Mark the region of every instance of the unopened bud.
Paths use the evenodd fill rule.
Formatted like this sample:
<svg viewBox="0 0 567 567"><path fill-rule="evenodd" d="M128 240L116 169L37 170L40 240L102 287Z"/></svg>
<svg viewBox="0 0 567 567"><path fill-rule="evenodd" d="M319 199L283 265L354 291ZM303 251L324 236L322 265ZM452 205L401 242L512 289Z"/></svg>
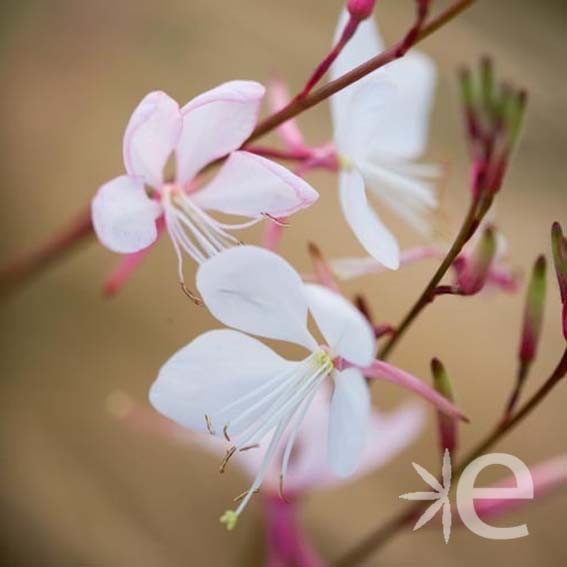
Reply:
<svg viewBox="0 0 567 567"><path fill-rule="evenodd" d="M468 266L464 269L458 282L462 292L467 295L472 295L478 293L485 285L497 248L497 243L494 229L488 226L484 231L474 251Z"/></svg>
<svg viewBox="0 0 567 567"><path fill-rule="evenodd" d="M530 281L528 287L524 315L522 335L520 345L519 357L523 364L530 364L535 358L541 332L545 302L546 290L546 261L544 255L538 257L533 267Z"/></svg>
<svg viewBox="0 0 567 567"><path fill-rule="evenodd" d="M350 15L354 18L360 21L364 20L371 16L372 12L373 12L376 0L348 0L347 5L347 9Z"/></svg>
<svg viewBox="0 0 567 567"><path fill-rule="evenodd" d="M562 328L564 337L567 341L567 239L563 234L562 229L559 223L555 222L552 227L552 249L555 269L557 277L562 305Z"/></svg>
<svg viewBox="0 0 567 567"><path fill-rule="evenodd" d="M439 441L442 454L446 449L452 454L456 450L457 444L457 421L454 419L438 411ZM453 403L454 397L451 381L443 365L439 359L435 358L431 362L431 369L433 377L433 381L435 390L447 399Z"/></svg>

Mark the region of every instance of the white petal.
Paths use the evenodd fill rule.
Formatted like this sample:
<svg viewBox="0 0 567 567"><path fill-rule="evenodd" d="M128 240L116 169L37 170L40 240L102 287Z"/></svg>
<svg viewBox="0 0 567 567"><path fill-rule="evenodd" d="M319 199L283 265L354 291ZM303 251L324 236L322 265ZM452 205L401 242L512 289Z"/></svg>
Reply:
<svg viewBox="0 0 567 567"><path fill-rule="evenodd" d="M387 155L409 159L415 159L422 154L426 147L429 118L433 103L436 79L435 67L431 59L423 53L410 50L404 57L381 68L377 71L375 76L393 83L396 88L396 95L388 104L386 115L381 117L374 130L374 136L369 141L368 154Z"/></svg>
<svg viewBox="0 0 567 567"><path fill-rule="evenodd" d="M101 186L93 199L91 207L94 230L102 244L114 252L128 254L144 249L155 241L157 237L156 219L161 215L161 206L156 202L150 199L145 192L143 180L125 176L120 176Z"/></svg>
<svg viewBox="0 0 567 567"><path fill-rule="evenodd" d="M400 254L398 243L392 234L385 226L369 205L366 196L363 178L355 169L348 171L343 171L340 175L340 200L344 216L357 238L369 254L386 267L390 269L395 269L399 268Z"/></svg>
<svg viewBox="0 0 567 567"><path fill-rule="evenodd" d="M370 409L370 399L368 387L360 371L350 368L334 375L335 388L331 402L329 421L328 448L329 465L338 476L347 476L353 473L359 463L364 448L366 444L369 429Z"/></svg>
<svg viewBox="0 0 567 567"><path fill-rule="evenodd" d="M181 117L178 104L164 92L156 91L148 94L139 104L132 115L126 129L123 142L123 157L126 169L129 175L142 177L149 186L158 187L163 183L163 169L177 142L181 128Z"/></svg>
<svg viewBox="0 0 567 567"><path fill-rule="evenodd" d="M152 404L158 411L185 427L205 432L207 431L205 415L209 417L217 434L222 434L223 427L244 410L239 405L220 415L221 410L239 398L248 394L297 363L287 361L257 340L235 331L225 329L210 331L200 336L172 356L162 367L156 380L151 387L149 397ZM215 418L218 414L220 422L216 423Z"/></svg>
<svg viewBox="0 0 567 567"><path fill-rule="evenodd" d="M308 183L279 164L259 156L243 151L238 151L231 154L217 175L206 187L194 194L193 200L202 207L230 214L252 217L256 217L264 212L276 217L286 217L303 208L307 207L317 200L318 194Z"/></svg>
<svg viewBox="0 0 567 567"><path fill-rule="evenodd" d="M305 284L305 291L308 302L309 308L320 330L331 349L332 356L340 356L352 363L361 366L368 366L374 360L376 352L376 342L373 330L360 311L340 295L322 286L314 284Z"/></svg>
<svg viewBox="0 0 567 567"><path fill-rule="evenodd" d="M425 235L431 231L431 225L432 213L437 206L434 186L432 184L399 172L400 164L384 162L383 164L360 160L357 164L368 186L377 197L409 224Z"/></svg>
<svg viewBox="0 0 567 567"><path fill-rule="evenodd" d="M183 119L183 126L176 152L177 162L177 181L182 184L189 182L207 164L239 148L252 132L255 126L265 89L261 84L251 81L231 81L220 85L194 98L182 109Z"/></svg>
<svg viewBox="0 0 567 567"><path fill-rule="evenodd" d="M196 281L198 289L212 315L224 324L260 336L287 341L302 345L311 350L318 346L307 328L307 303L304 293L302 280L295 270L280 256L261 248L250 246L239 246L227 250L204 262L198 270Z"/></svg>
<svg viewBox="0 0 567 567"><path fill-rule="evenodd" d="M370 18L360 23L354 35L330 68L330 76L333 80L351 70L381 52L384 47L373 19ZM349 118L346 113L346 107L351 96L359 86L352 85L331 96L331 108L335 129L338 128L340 122ZM335 45L349 17L347 11L343 10L338 22L334 38Z"/></svg>

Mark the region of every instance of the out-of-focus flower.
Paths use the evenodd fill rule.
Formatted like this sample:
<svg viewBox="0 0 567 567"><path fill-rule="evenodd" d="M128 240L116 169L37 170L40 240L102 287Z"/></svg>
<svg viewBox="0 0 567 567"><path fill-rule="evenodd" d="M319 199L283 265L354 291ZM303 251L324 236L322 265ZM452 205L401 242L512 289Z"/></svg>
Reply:
<svg viewBox="0 0 567 567"><path fill-rule="evenodd" d="M183 282L182 262L184 253L200 264L221 251L240 242L230 231L252 226L266 216L276 217L289 215L313 203L319 197L310 185L275 162L245 151L236 151L251 133L256 123L264 92L263 85L248 81L232 81L221 85L196 97L180 109L177 103L163 92L152 92L143 99L132 115L124 136L123 156L127 174L114 179L101 187L92 202L93 224L99 240L110 250L124 254L138 253L153 244L158 235L157 220L163 219L178 258L179 279ZM195 190L195 179L199 171L212 162L229 154L228 158L216 176L202 188ZM208 210L249 218L248 223L226 224L211 217ZM173 154L176 162L176 174L172 181L165 180L164 167ZM128 258L129 265L117 273L122 278L132 263Z"/></svg>
<svg viewBox="0 0 567 567"><path fill-rule="evenodd" d="M435 80L435 70L431 60L421 53L411 52L404 57L377 70L359 82L335 94L331 99L331 106L338 165L340 169L339 184L340 201L346 219L354 233L367 252L387 268L397 269L400 263L400 253L397 240L368 203L365 186L369 188L374 195L417 229L427 232L429 223L427 217L437 205L432 181L440 175L440 168L431 164L418 164L413 161L422 154L426 144L429 113L432 103ZM355 34L331 67L331 77L336 78L381 52L382 43L373 21L367 20L360 23ZM337 28L337 34L343 29L347 13L343 12Z"/></svg>
<svg viewBox="0 0 567 567"><path fill-rule="evenodd" d="M330 467L338 476L347 476L353 473L360 461L370 427L370 398L364 375L397 383L417 393L454 418L463 418L461 411L424 382L386 363L374 360L376 347L373 330L362 314L341 296L321 286L303 283L300 277L288 263L278 256L261 248L245 246L231 249L203 264L197 275L197 287L211 313L224 324L244 332L297 344L307 349L310 355L300 361L286 361L259 341L234 330L219 330L207 332L176 353L162 368L150 391L150 401L160 412L188 428L224 437L230 445L220 471L235 453L250 450L258 444L270 439L255 479L235 511L228 511L221 520L231 529L255 492L262 485L268 469L285 434L289 430L280 468L280 478L283 483L298 431L317 392L331 376L334 384L329 414L328 455ZM326 343L320 346L307 327L308 309L313 316Z"/></svg>
<svg viewBox="0 0 567 567"><path fill-rule="evenodd" d="M278 493L280 486L280 471L278 465L283 456L283 444L279 448L267 470L263 485L261 502L264 509L267 550L267 564L271 567L292 564L313 567L323 564L308 540L299 520L298 506L303 497L313 492L333 488L343 483L381 468L416 439L423 429L425 418L424 406L412 403L387 413L372 411L368 437L359 466L353 476L347 479L335 475L328 465L325 444L320 442L327 434L330 406L330 392L328 388L323 388L317 392L301 426L288 465L285 500ZM107 405L110 413L133 430L151 434L180 445L202 448L220 457L225 451L225 444L219 438L189 430L163 417L148 407L137 403L123 392L115 392L109 396ZM234 463L253 480L261 466L266 447L259 447L256 451L239 452L234 455Z"/></svg>

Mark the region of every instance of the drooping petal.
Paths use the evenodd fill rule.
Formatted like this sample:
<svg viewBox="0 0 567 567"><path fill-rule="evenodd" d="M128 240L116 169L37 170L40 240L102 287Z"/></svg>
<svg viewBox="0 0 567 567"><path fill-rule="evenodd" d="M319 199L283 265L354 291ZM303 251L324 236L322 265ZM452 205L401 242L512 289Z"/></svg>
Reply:
<svg viewBox="0 0 567 567"><path fill-rule="evenodd" d="M264 213L277 217L288 216L310 205L317 200L319 195L307 182L277 163L257 155L243 151L237 151L232 153L214 179L205 187L194 194L193 201L203 208L240 216L257 217Z"/></svg>
<svg viewBox="0 0 567 567"><path fill-rule="evenodd" d="M231 81L220 85L194 98L182 108L183 126L176 150L177 166L177 182L184 185L193 179L197 172L209 163L239 148L252 132L255 126L265 90L261 84L251 81Z"/></svg>
<svg viewBox="0 0 567 567"><path fill-rule="evenodd" d="M185 427L204 432L208 430L205 416L207 416L217 435L223 435L222 427L242 412L242 407L237 405L232 409L228 406L239 398L248 394L297 364L287 361L257 340L235 331L225 329L208 332L200 336L172 356L161 369L157 378L151 387L149 396L152 404L158 411ZM224 407L229 409L221 414Z"/></svg>
<svg viewBox="0 0 567 567"><path fill-rule="evenodd" d="M203 263L198 270L196 281L198 289L211 314L225 325L260 336L292 342L312 350L318 346L307 328L307 302L304 294L303 283L296 271L281 257L267 250L251 246L238 246L215 256Z"/></svg>
<svg viewBox="0 0 567 567"><path fill-rule="evenodd" d="M357 170L352 170L340 172L340 199L343 212L348 223L359 241L369 254L386 267L390 269L395 269L399 268L400 253L397 241L369 205L366 195L363 178Z"/></svg>
<svg viewBox="0 0 567 567"><path fill-rule="evenodd" d="M359 24L355 33L330 68L330 76L332 80L337 78L376 55L383 49L383 44L373 19L369 18ZM331 108L335 131L341 122L349 119L347 112L348 101L359 85L354 84L340 91L331 97ZM339 18L334 37L334 43L336 44L349 18L348 12L344 9Z"/></svg>
<svg viewBox="0 0 567 567"><path fill-rule="evenodd" d="M157 237L156 221L162 211L161 207L157 202L150 199L145 192L143 180L125 176L120 176L101 186L93 199L91 207L93 224L97 236L103 245L115 252L127 254L139 251L152 244Z"/></svg>
<svg viewBox="0 0 567 567"><path fill-rule="evenodd" d="M177 142L181 129L181 117L178 104L164 92L155 91L148 94L139 104L132 115L126 129L123 142L123 157L126 169L129 175L143 178L147 184L157 188L163 183L163 169Z"/></svg>
<svg viewBox="0 0 567 567"><path fill-rule="evenodd" d="M310 310L319 328L331 350L331 356L340 356L352 363L361 366L368 366L374 360L376 352L376 342L373 330L360 311L339 294L319 285L313 284L305 284L305 292Z"/></svg>
<svg viewBox="0 0 567 567"><path fill-rule="evenodd" d="M364 448L366 444L369 429L370 409L370 397L368 387L361 372L353 367L334 374L335 389L331 401L329 420L328 449L329 464L334 473L342 477L352 474L359 463Z"/></svg>

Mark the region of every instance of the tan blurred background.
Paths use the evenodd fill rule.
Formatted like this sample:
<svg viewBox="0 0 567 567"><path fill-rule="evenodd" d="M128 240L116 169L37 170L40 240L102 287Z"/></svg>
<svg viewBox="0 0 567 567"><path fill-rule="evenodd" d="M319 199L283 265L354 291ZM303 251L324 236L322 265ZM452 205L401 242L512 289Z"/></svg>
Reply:
<svg viewBox="0 0 567 567"><path fill-rule="evenodd" d="M160 364L176 349L215 323L205 311L193 308L177 288L172 248L164 240L150 256L121 295L110 301L101 298L100 284L117 259L93 242L2 304L1 396L0 401L2 480L0 487L2 566L100 566L261 565L262 551L259 508L253 505L236 532L224 533L217 518L246 480L235 471L219 480L216 459L125 430L105 413L105 399L112 390L124 389L142 402ZM235 0L227 3L204 0L3 0L0 27L0 175L3 187L1 256L3 261L35 244L82 207L101 183L122 172L121 137L128 117L140 98L151 89L162 88L181 101L230 78L266 80L278 73L296 90L329 45L341 0ZM432 122L431 157L450 160L452 172L443 204L454 229L466 203L466 163L454 78L457 65L493 53L503 73L530 91L530 109L524 140L498 206L498 222L510 239L512 262L525 272L539 251L548 251L548 231L552 220L567 221L565 64L567 17L564 1L483 1L422 46L440 65L438 100ZM429 357L440 355L455 378L459 401L474 422L462 433L467 447L487 431L499 412L513 377L522 297L494 296L464 300L443 297L414 327L393 360L427 380ZM503 524L528 522L530 537L512 542L490 542L460 530L445 547L438 529L400 536L369 565L566 565L567 490L501 520ZM432 418L427 434L389 466L352 486L312 497L304 508L305 526L325 557L332 558L401 507L396 495L416 487L412 459L434 470L438 463ZM305 240L312 239L337 255L361 252L339 214L334 178L324 173L309 178L323 195L317 207L296 216L284 242L284 254L299 267L307 267ZM567 386L563 383L530 420L497 447L532 463L567 449ZM380 320L396 322L423 285L435 265L426 263L397 273L365 278L344 287L350 295L363 286ZM528 389L533 389L552 368L561 350L557 289L550 285L544 343ZM386 40L397 40L412 18L412 1L382 0L378 11ZM330 132L327 106L309 111L301 121L312 143L325 140ZM388 408L406 396L387 384L376 387L377 406ZM404 244L416 243L415 235L403 233Z"/></svg>

